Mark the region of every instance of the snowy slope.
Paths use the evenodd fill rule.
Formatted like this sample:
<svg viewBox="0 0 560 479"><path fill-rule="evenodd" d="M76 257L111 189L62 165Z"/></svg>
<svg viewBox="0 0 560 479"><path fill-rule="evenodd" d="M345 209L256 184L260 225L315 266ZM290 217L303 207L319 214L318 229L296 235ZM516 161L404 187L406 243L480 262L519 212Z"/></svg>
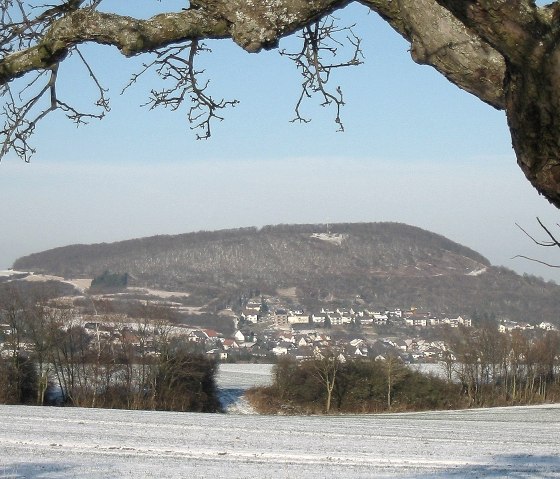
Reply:
<svg viewBox="0 0 560 479"><path fill-rule="evenodd" d="M268 364L221 364L218 371L217 378L217 384L219 389L220 401L226 413L231 414L257 414L244 397L244 394L247 389L255 386L263 386L271 383L271 375L272 365Z"/></svg>
<svg viewBox="0 0 560 479"><path fill-rule="evenodd" d="M520 478L560 478L560 405L549 406L363 416L289 417L176 413L163 412L0 406L0 478L259 478L461 478L465 477ZM230 386L244 389L245 385L229 382Z"/></svg>

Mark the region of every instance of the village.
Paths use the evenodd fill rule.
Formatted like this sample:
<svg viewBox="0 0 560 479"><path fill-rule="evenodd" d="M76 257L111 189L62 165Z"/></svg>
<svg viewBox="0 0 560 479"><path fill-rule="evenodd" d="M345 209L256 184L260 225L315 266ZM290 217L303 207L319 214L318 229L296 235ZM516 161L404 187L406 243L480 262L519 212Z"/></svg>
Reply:
<svg viewBox="0 0 560 479"><path fill-rule="evenodd" d="M106 348L112 352L125 351L133 357L145 360L160 354L162 343L171 343L214 358L221 362L275 362L284 355L300 361L319 357L327 350L335 350L344 358L368 357L380 360L394 354L407 363L438 363L452 355L449 343L451 332L460 328L475 329L479 326L467 315L443 315L413 307L401 308L372 307L364 304L346 308L334 303L316 308L304 308L284 291L284 296L257 295L242 297L235 306L227 305L213 313L206 307L190 306L188 294L141 288L126 288L122 291L93 293L85 288L90 282L73 281L72 286L79 287L83 295L59 297L40 309L50 323L61 330L79 330L84 334L79 346L94 352ZM36 349L39 338L32 341L20 325L25 323L23 311L15 311L4 305L0 310L0 352L4 357ZM547 331L557 329L550 322L522 323L503 318L492 322L500 333ZM25 279L39 281L46 278L31 274Z"/></svg>
<svg viewBox="0 0 560 479"><path fill-rule="evenodd" d="M89 339L88 346L91 350L98 350L103 345L112 349L133 348L137 356L147 358L158 354L158 348L162 341L181 343L189 350L206 354L221 362L276 362L279 357L288 356L300 361L316 358L326 350L336 349L343 358L368 357L382 360L388 355L398 355L405 363L437 363L449 356L449 346L446 342L444 331L457 328L473 328L472 319L462 315L452 316L438 315L416 309L380 309L376 311L368 309L322 308L317 311L305 311L301 308L288 309L276 298L250 298L238 312L228 308L217 314L223 323L234 322L233 334L215 328L144 318L131 318L124 314L85 314L74 310L69 316L66 309L66 329L79 326ZM549 330L555 329L552 324L544 322L534 325L503 320L497 329L501 332L517 330L528 331L536 329ZM10 338L14 326L4 319L0 325L0 349L4 355L8 355L12 345ZM33 344L21 341L17 347L21 350L33 350ZM172 309L173 304L162 302Z"/></svg>

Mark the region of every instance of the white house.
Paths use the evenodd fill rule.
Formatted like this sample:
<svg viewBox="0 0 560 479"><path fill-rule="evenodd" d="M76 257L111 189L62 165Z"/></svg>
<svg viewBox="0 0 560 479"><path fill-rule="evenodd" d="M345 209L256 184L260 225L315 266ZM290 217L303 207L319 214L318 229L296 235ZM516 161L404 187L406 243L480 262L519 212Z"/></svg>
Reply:
<svg viewBox="0 0 560 479"><path fill-rule="evenodd" d="M288 353L288 349L285 347L277 346L272 349L272 353L278 356L282 355L286 355Z"/></svg>
<svg viewBox="0 0 560 479"><path fill-rule="evenodd" d="M325 313L321 313L319 314L312 314L311 317L312 322L318 324L324 324L326 320L327 315Z"/></svg>
<svg viewBox="0 0 560 479"><path fill-rule="evenodd" d="M288 316L287 318L288 324L302 324L309 323L309 320L310 316L303 313L293 313L291 312Z"/></svg>
<svg viewBox="0 0 560 479"><path fill-rule="evenodd" d="M239 342L244 342L245 340L245 335L239 330L235 332L233 336L234 339Z"/></svg>
<svg viewBox="0 0 560 479"><path fill-rule="evenodd" d="M258 312L256 310L252 310L246 309L242 314L243 319L247 322L253 323L257 323L259 318Z"/></svg>

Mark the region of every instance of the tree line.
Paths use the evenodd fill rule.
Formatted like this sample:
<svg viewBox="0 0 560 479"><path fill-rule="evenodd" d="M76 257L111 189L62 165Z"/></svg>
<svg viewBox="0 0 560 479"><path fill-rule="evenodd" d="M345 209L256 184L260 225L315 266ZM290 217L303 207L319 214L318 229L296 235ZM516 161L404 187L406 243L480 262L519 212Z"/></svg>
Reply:
<svg viewBox="0 0 560 479"><path fill-rule="evenodd" d="M454 376L462 386L462 393L467 397L470 406L482 406L527 404L560 400L560 334L557 330L543 332L516 330L504 333L499 332L492 324L487 324L477 329L459 329L451 331L447 339L450 349L443 359L445 366L447 378L452 381Z"/></svg>
<svg viewBox="0 0 560 479"><path fill-rule="evenodd" d="M560 334L554 330L533 337L522 332L501 333L487 325L481 329L459 328L450 332L448 339L449 348L444 354L440 366L442 374L426 374L410 368L395 354L389 354L382 359L368 358L345 359L336 349L322 351L313 359L298 362L288 357L283 358L275 365L272 386L250 389L248 396L253 405L262 413L312 414L337 412L342 413L369 413L391 411L408 411L500 406L560 401L560 376L559 372Z"/></svg>
<svg viewBox="0 0 560 479"><path fill-rule="evenodd" d="M116 341L97 323L91 323L88 330L71 309L55 308L46 300L24 298L12 290L0 292L0 321L3 325L0 335L0 404L57 404L90 407L215 412L220 410L215 381L216 365L214 360L190 349L188 345L171 337L169 323L154 316L154 311L147 305L144 317L137 319L134 328L124 326L120 331L120 339Z"/></svg>

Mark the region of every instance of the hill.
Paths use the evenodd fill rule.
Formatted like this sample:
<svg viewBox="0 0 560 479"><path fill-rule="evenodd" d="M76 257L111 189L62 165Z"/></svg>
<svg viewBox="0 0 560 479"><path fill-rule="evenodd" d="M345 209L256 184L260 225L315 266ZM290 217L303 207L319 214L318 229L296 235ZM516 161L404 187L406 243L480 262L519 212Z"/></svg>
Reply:
<svg viewBox="0 0 560 479"><path fill-rule="evenodd" d="M444 237L419 228L397 223L362 223L325 225L284 225L150 237L107 244L73 245L54 249L20 258L14 264L15 269L74 278L93 278L107 271L128 275L129 284L189 293L191 302L218 308L255 294L284 295L296 303L310 308L325 304L415 307L450 314L493 314L519 320L539 319L557 322L557 313L560 309L560 287L531 276L520 276L506 268L492 266L488 260L476 252Z"/></svg>

